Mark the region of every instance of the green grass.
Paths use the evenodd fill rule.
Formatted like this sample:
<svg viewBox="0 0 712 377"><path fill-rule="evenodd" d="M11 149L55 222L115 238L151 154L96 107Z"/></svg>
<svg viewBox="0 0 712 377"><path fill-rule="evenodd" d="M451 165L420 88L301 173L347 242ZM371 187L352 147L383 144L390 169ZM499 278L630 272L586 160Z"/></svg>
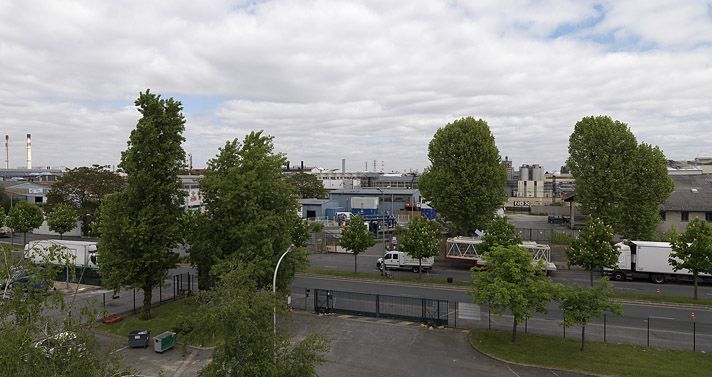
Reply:
<svg viewBox="0 0 712 377"><path fill-rule="evenodd" d="M354 272L320 269L314 269L310 268L303 272L307 273L357 279L364 279L380 281L394 281L444 285L465 286L470 287L472 282L453 280L453 283L448 283L446 278L437 278L428 276L427 273L423 273L420 278L417 273L412 273L412 276L392 275L392 278L389 278L371 273L361 272L354 273Z"/></svg>
<svg viewBox="0 0 712 377"><path fill-rule="evenodd" d="M645 301L652 302L693 304L702 305L707 305L712 306L712 299L708 299L704 298L696 300L690 297L681 296L659 295L644 294L628 292L615 292L614 297L620 299ZM692 294L692 288L690 288L690 294Z"/></svg>
<svg viewBox="0 0 712 377"><path fill-rule="evenodd" d="M562 232L552 231L549 240L551 244L564 245L570 246L573 242L575 238L566 233Z"/></svg>
<svg viewBox="0 0 712 377"><path fill-rule="evenodd" d="M133 330L142 330L149 329L152 337L166 331L175 331L181 327L180 322L195 312L197 304L190 298L184 298L173 302L165 303L152 309L152 318L147 320L141 319L138 313L134 315L127 315L119 322L112 324L100 324L98 329L114 334L122 336L128 336L128 333ZM179 333L178 338L178 342L200 346L211 346L215 344L215 339L208 335L198 336L198 334L190 333L186 335Z"/></svg>
<svg viewBox="0 0 712 377"><path fill-rule="evenodd" d="M620 376L637 376L656 377L679 376L710 376L710 366L712 362L712 355L687 351L665 350L618 344L606 344L598 342L587 342L583 352L579 351L580 340L564 339L553 337L518 334L516 343L511 343L511 333L501 331L471 330L470 335L470 342L478 350L504 360L553 368Z"/></svg>

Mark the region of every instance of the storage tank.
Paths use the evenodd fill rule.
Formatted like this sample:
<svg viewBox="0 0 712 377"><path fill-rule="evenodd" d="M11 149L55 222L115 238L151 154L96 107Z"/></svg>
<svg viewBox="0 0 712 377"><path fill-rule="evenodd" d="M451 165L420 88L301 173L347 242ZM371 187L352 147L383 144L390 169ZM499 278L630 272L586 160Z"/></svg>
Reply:
<svg viewBox="0 0 712 377"><path fill-rule="evenodd" d="M544 181L544 174L543 169L540 165L536 164L532 166L532 170L531 179L533 181Z"/></svg>
<svg viewBox="0 0 712 377"><path fill-rule="evenodd" d="M522 181L529 181L530 179L529 169L529 165L523 165L520 167L519 176L519 180Z"/></svg>

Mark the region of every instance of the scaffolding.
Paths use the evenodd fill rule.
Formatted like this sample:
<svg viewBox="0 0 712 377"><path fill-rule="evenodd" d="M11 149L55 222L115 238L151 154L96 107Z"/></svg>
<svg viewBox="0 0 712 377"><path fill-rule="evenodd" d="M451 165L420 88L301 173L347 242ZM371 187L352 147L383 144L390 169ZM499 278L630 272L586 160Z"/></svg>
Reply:
<svg viewBox="0 0 712 377"><path fill-rule="evenodd" d="M478 238L458 236L459 237L447 238L446 253L445 257L448 259L460 260L464 260L472 262L474 266L485 266L486 262L481 254L477 251L477 246L483 242ZM532 254L533 263L543 262L543 269L547 272L556 271L556 266L551 261L551 253L550 246L545 244L541 244L531 241L524 241L519 246L524 248Z"/></svg>

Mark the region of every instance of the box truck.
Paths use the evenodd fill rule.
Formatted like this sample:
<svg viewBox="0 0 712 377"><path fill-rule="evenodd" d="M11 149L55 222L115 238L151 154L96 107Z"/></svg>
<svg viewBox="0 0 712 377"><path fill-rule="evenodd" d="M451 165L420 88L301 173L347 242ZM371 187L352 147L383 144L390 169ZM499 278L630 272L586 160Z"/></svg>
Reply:
<svg viewBox="0 0 712 377"><path fill-rule="evenodd" d="M69 259L73 265L80 268L85 267L85 268L98 269L97 259L98 257L97 242L62 240L40 240L29 242L25 247L24 254L25 258L34 263L47 263L60 264L65 265L57 258L50 258L49 254L53 246L57 247L57 252L67 253Z"/></svg>
<svg viewBox="0 0 712 377"><path fill-rule="evenodd" d="M620 249L620 253L618 263L614 268L604 268L604 274L609 275L613 281L622 281L628 279L647 279L657 284L662 284L668 281L692 281L692 275L689 270L685 269L674 271L669 262L669 258L672 251L671 245L666 242L638 241L625 241L615 245ZM700 273L699 278L703 281L712 281L712 275Z"/></svg>
<svg viewBox="0 0 712 377"><path fill-rule="evenodd" d="M431 269L434 263L434 257L422 258L422 261L413 257L406 253L401 251L394 250L388 252L382 257L377 260L377 269L382 262L385 269L407 269L417 273L421 267L424 272Z"/></svg>

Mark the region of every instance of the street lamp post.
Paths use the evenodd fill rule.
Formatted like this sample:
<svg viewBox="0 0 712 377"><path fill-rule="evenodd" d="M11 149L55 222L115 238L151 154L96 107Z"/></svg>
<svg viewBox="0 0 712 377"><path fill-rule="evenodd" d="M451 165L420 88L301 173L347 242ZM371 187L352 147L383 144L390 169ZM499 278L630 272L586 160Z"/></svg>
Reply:
<svg viewBox="0 0 712 377"><path fill-rule="evenodd" d="M288 247L288 248L281 256L279 259L277 264L275 270L273 277L273 293L276 297L276 285L277 273L280 265L285 256L294 248L293 244ZM275 336L276 334L276 300L273 307L273 329Z"/></svg>

